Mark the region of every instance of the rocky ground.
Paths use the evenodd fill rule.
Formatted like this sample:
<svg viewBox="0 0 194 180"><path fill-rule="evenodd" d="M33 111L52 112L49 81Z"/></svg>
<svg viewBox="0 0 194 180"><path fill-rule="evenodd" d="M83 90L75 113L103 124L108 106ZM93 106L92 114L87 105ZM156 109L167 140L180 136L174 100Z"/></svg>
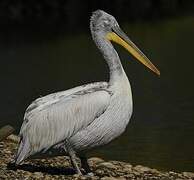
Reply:
<svg viewBox="0 0 194 180"><path fill-rule="evenodd" d="M53 180L58 179L62 179L87 180L85 179L97 180L101 179L102 180L123 180L127 179L134 180L180 180L185 179L190 180L194 179L194 173L188 172L178 173L170 171L171 172L161 172L155 169L153 169L139 165L133 167L131 164L122 162L114 161L106 161L106 162L102 159L95 157L89 159L90 165L94 173L93 177L84 176L80 176L76 175L74 171L71 167L71 165L68 157L57 157L48 159L36 160L31 160L27 161L22 165L21 165L16 169L11 162L14 153L16 149L15 137L12 137L0 142L0 179L17 180L15 179L21 180L28 179L33 180L38 179Z"/></svg>

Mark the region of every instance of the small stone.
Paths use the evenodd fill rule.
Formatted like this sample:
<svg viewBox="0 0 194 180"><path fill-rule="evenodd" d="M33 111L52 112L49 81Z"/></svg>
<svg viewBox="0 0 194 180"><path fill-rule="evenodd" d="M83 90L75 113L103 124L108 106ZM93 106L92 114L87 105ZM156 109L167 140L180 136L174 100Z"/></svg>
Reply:
<svg viewBox="0 0 194 180"><path fill-rule="evenodd" d="M12 152L8 150L6 152L7 154L11 154Z"/></svg>
<svg viewBox="0 0 194 180"><path fill-rule="evenodd" d="M106 176L102 178L100 179L102 180L118 180L118 178L110 177Z"/></svg>
<svg viewBox="0 0 194 180"><path fill-rule="evenodd" d="M194 173L190 172L183 172L182 174L187 177L192 178L194 178Z"/></svg>
<svg viewBox="0 0 194 180"><path fill-rule="evenodd" d="M101 168L101 167L104 168L112 169L116 169L116 166L109 162L102 162L104 163L101 163L97 166Z"/></svg>
<svg viewBox="0 0 194 180"><path fill-rule="evenodd" d="M43 177L43 173L39 172L35 172L34 174L33 172L33 176L36 178L40 178Z"/></svg>
<svg viewBox="0 0 194 180"><path fill-rule="evenodd" d="M83 176L82 177L81 175L80 180L84 180L89 179L87 177Z"/></svg>
<svg viewBox="0 0 194 180"><path fill-rule="evenodd" d="M44 178L44 180L50 180L51 179L50 176L46 175Z"/></svg>
<svg viewBox="0 0 194 180"><path fill-rule="evenodd" d="M140 176L140 172L139 171L135 171L134 170L133 175L138 176Z"/></svg>
<svg viewBox="0 0 194 180"><path fill-rule="evenodd" d="M124 177L118 177L117 180L126 180L126 178Z"/></svg>
<svg viewBox="0 0 194 180"><path fill-rule="evenodd" d="M93 157L89 159L89 162L94 162L92 163L98 164L104 162L104 160L100 158L96 157Z"/></svg>
<svg viewBox="0 0 194 180"><path fill-rule="evenodd" d="M139 165L138 165L134 167L134 171L135 170L142 173L151 171L151 169L150 168Z"/></svg>
<svg viewBox="0 0 194 180"><path fill-rule="evenodd" d="M130 169L132 168L132 165L130 164L125 164L125 166L123 167Z"/></svg>
<svg viewBox="0 0 194 180"><path fill-rule="evenodd" d="M129 173L132 171L132 165L128 164L126 164L123 169L120 169L124 172Z"/></svg>
<svg viewBox="0 0 194 180"><path fill-rule="evenodd" d="M160 172L156 169L150 169L150 172L154 174L159 174Z"/></svg>
<svg viewBox="0 0 194 180"><path fill-rule="evenodd" d="M11 142L19 143L20 139L18 136L12 134L8 136L7 139L8 140L13 141Z"/></svg>
<svg viewBox="0 0 194 180"><path fill-rule="evenodd" d="M85 175L90 178L93 177L94 177L94 173L92 172L90 172Z"/></svg>
<svg viewBox="0 0 194 180"><path fill-rule="evenodd" d="M96 174L101 175L105 172L104 171L100 169L97 169L95 172Z"/></svg>
<svg viewBox="0 0 194 180"><path fill-rule="evenodd" d="M134 178L134 175L133 174L128 174L124 176L128 179L130 179Z"/></svg>
<svg viewBox="0 0 194 180"><path fill-rule="evenodd" d="M76 178L80 177L82 175L76 174L74 174L73 177Z"/></svg>

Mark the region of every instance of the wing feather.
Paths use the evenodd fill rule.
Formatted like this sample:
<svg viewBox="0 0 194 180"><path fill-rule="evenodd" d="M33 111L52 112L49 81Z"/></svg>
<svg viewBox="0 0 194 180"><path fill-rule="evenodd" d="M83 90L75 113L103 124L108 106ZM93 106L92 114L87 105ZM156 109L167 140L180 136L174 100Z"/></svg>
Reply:
<svg viewBox="0 0 194 180"><path fill-rule="evenodd" d="M57 102L62 98L64 98L68 96L72 96L72 94L80 92L89 91L87 90L96 88L101 89L106 89L108 87L108 83L106 82L94 82L96 83L92 83L79 86L74 88L59 92L50 94L40 98L38 98L31 103L26 110L24 117L24 121L25 121L25 117L34 112L37 110L44 108L44 107Z"/></svg>
<svg viewBox="0 0 194 180"><path fill-rule="evenodd" d="M73 94L69 94L61 93L65 96L58 96L57 100L53 100L51 104L45 101L44 102L44 106L41 104L34 109L29 111L25 114L25 120L20 131L20 135L21 135L23 139L27 138L29 143L30 150L29 154L33 154L42 150L47 149L54 145L71 137L81 129L86 127L97 117L105 111L109 104L110 97L111 95L105 87L102 88L95 86L95 88L85 88L84 90L75 92ZM51 97L47 97L48 99Z"/></svg>

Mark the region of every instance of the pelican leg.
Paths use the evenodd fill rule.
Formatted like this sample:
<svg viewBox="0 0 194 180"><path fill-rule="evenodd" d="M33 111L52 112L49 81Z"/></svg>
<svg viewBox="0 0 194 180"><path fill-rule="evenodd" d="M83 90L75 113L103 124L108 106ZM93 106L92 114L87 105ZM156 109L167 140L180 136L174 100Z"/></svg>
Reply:
<svg viewBox="0 0 194 180"><path fill-rule="evenodd" d="M79 156L81 161L81 165L83 169L84 169L86 174L90 176L94 176L94 174L92 172L88 163L88 161L85 155L80 155L82 156Z"/></svg>
<svg viewBox="0 0 194 180"><path fill-rule="evenodd" d="M69 151L69 155L71 160L71 162L77 173L77 174L82 175L82 172L80 170L78 165L76 161L76 155L74 151Z"/></svg>
<svg viewBox="0 0 194 180"><path fill-rule="evenodd" d="M66 143L66 146L68 153L70 157L71 163L74 169L76 170L77 174L82 175L82 173L79 167L77 162L76 161L76 153L71 147L69 143Z"/></svg>

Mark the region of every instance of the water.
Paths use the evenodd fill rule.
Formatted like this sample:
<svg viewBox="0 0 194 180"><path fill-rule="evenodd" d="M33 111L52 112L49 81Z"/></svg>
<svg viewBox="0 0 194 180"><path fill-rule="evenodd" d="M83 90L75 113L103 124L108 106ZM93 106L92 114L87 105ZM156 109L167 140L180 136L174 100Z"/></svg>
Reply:
<svg viewBox="0 0 194 180"><path fill-rule="evenodd" d="M122 60L122 63L132 85L134 104L134 112L129 125L125 133L116 140L104 148L101 148L91 154L96 155L109 159L126 161L135 164L140 164L164 170L193 171L194 151L194 145L193 141L194 133L194 114L193 110L194 98L193 94L194 90L194 73L193 69L194 63L193 43L194 17L187 17L155 23L127 24L122 25L123 29L161 71L161 77L159 78L139 63L120 47L115 45L116 48ZM25 109L30 102L36 98L53 92L66 89L89 82L108 80L108 70L99 52L96 48L88 33L83 33L71 35L65 33L57 34L53 37L47 36L43 37L31 34L24 37L22 33L16 33L10 34L0 33L0 54L1 64L0 68L1 96L0 126L11 124L19 130Z"/></svg>

